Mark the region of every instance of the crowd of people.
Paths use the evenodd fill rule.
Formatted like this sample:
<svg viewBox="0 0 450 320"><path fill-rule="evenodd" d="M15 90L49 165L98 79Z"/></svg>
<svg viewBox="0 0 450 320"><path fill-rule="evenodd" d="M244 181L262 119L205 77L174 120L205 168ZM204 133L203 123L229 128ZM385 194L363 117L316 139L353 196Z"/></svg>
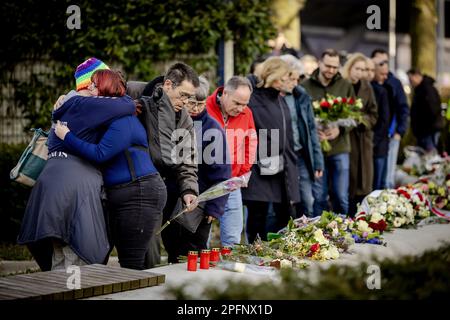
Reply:
<svg viewBox="0 0 450 320"><path fill-rule="evenodd" d="M407 131L410 119L418 144L428 152L436 152L439 133L443 126L439 95L433 85L434 80L414 68L407 72L415 92L410 111L402 84L389 69L388 54L383 50L375 50L369 58L359 53L349 54L343 66L337 50L324 50L314 69L314 58L298 59L292 55L271 56L254 62L247 77L233 76L222 86L210 91L210 82L184 63L174 63L163 75L148 82L126 81L120 72L112 70L100 60L91 58L79 65L75 70L76 89L58 98L52 114L53 122L48 141L49 158L30 195L17 243L26 244L42 270L52 270L78 264L107 263L111 250L116 247L120 266L134 269L147 269L161 263L161 241L168 254L168 261L174 263L191 251L209 248L212 220L218 219L221 244L227 246L266 238L267 232L277 232L293 217L320 215L324 210L354 216L359 202L373 190L394 187L394 177L400 141ZM355 126L319 126L315 119L313 103L328 95L345 98L361 98L363 120ZM197 202L198 195L220 182L252 173L247 186L205 203ZM185 215L200 218L196 224L188 227L179 221L172 223L158 235L161 226L183 208L188 211ZM322 141L328 141L332 148L324 152L321 147Z"/></svg>

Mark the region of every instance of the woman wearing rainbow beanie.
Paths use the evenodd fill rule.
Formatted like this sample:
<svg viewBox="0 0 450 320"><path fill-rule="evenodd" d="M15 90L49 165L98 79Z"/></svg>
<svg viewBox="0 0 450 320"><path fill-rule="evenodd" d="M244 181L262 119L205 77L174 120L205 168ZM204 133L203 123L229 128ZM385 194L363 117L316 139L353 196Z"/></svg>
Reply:
<svg viewBox="0 0 450 320"><path fill-rule="evenodd" d="M106 262L110 249L102 204L103 182L101 171L91 163L71 153L51 128L48 141L49 156L46 165L33 188L26 208L18 239L18 244L26 244L42 271L62 268L66 268L70 265L79 265ZM91 76L95 71L110 68L97 58L90 58L78 66L75 73L77 91L70 91L62 100L62 104L52 112L52 122L70 123L71 130L79 137L90 143L98 143L110 124L115 120L135 113L135 104L129 96L117 97L93 97L88 88L91 84Z"/></svg>

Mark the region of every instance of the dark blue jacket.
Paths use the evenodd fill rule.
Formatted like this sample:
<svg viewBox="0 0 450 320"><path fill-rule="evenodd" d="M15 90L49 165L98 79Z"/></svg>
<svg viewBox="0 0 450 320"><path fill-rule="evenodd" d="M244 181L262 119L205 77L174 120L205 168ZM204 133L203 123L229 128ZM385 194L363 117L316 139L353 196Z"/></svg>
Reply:
<svg viewBox="0 0 450 320"><path fill-rule="evenodd" d="M404 92L402 83L389 71L388 78L385 82L392 87L393 91L394 108L394 113L392 121L390 125L390 133L391 138L396 132L403 136L406 132L408 128L409 124L409 116L410 112L406 96Z"/></svg>
<svg viewBox="0 0 450 320"><path fill-rule="evenodd" d="M375 97L377 102L378 110L378 118L373 130L374 131L373 144L374 149L373 152L374 157L383 157L387 156L389 147L389 129L390 123L389 121L391 117L390 112L390 108L389 104L388 93L386 89L376 81L372 81L371 84L374 91Z"/></svg>
<svg viewBox="0 0 450 320"><path fill-rule="evenodd" d="M90 143L98 143L109 125L115 120L123 116L132 115L135 111L135 105L133 101L129 96L117 97L88 97L76 95L66 100L63 105L52 113L52 122L59 120L66 123L72 132L79 138ZM62 141L54 134L54 128L52 128L48 139L48 145L49 153L56 151L68 152Z"/></svg>
<svg viewBox="0 0 450 320"><path fill-rule="evenodd" d="M199 159L198 170L198 178L199 192L201 193L213 186L221 182L231 178L231 164L226 162L229 158L225 133L218 122L209 115L206 109L201 113L193 117L195 132L197 140L198 155ZM228 195L207 202L204 209L206 214L218 218L223 215L225 206L228 199ZM220 152L220 154L215 153Z"/></svg>
<svg viewBox="0 0 450 320"><path fill-rule="evenodd" d="M299 85L294 88L293 92L298 118L298 126L300 143L307 155L305 160L311 179L315 180L314 173L316 171L323 171L324 167L324 161L320 143L317 134L315 121L312 106L312 102L311 98L303 87Z"/></svg>
<svg viewBox="0 0 450 320"><path fill-rule="evenodd" d="M150 157L148 150L148 141L146 132L143 126L135 116L126 116L114 121L110 126L98 144L89 143L78 138L72 131L67 134L64 141L64 145L71 152L95 163L105 163L102 167L104 182L106 186L110 186L124 183L132 181L131 170L133 170L136 178L155 173L157 172ZM128 163L127 154L129 155L132 169Z"/></svg>

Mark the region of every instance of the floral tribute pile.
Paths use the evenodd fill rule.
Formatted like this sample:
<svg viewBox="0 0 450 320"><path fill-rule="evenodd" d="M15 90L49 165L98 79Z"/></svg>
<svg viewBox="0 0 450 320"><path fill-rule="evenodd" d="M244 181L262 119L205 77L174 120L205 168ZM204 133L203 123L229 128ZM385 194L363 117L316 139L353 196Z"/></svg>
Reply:
<svg viewBox="0 0 450 320"><path fill-rule="evenodd" d="M450 175L447 175L445 181L444 185L440 185L431 178L426 178L418 179L420 180L411 186L419 190L428 197L431 202L432 206L438 209L450 210Z"/></svg>
<svg viewBox="0 0 450 320"><path fill-rule="evenodd" d="M364 221L360 221L356 222L352 219L344 216L324 211L321 217L309 218L304 216L295 220L291 219L286 227L277 233L268 233L268 241L262 241L259 237L253 244L247 245L236 245L233 250L231 255L224 257L225 260L254 264L261 266L266 266L303 268L307 266L307 260L317 260L321 261L334 259L338 259L341 253L347 252L350 246L356 242L364 243L383 244L379 231L368 231Z"/></svg>
<svg viewBox="0 0 450 320"><path fill-rule="evenodd" d="M406 226L414 226L421 220L430 216L430 204L426 196L417 189L410 186L394 189L384 190L380 192L374 192L366 198L358 208L358 213L356 217L357 222L361 221L365 221L368 227L367 231L373 230L383 232L383 231Z"/></svg>

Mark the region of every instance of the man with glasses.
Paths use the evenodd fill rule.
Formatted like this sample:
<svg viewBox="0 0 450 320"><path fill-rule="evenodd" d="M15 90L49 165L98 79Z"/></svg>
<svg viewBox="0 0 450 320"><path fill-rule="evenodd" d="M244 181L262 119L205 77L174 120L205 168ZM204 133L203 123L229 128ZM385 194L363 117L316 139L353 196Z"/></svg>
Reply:
<svg viewBox="0 0 450 320"><path fill-rule="evenodd" d="M349 205L349 175L350 161L349 157L350 149L350 142L349 133L351 129L347 127L334 127L330 128L317 130L318 134L320 140L329 140L331 147L329 152L324 152L325 162L323 176L315 181L313 188L314 203L313 214L316 216L322 214L322 210L328 210L328 181L330 181L331 189L330 193L334 211L338 213L347 214ZM313 100L320 100L330 94L339 97L355 97L354 89L350 82L342 78L339 72L340 64L340 58L338 52L333 49L327 49L322 53L318 68L312 73L311 77L301 84L306 90Z"/></svg>
<svg viewBox="0 0 450 320"><path fill-rule="evenodd" d="M208 114L206 108L206 99L209 93L209 82L205 77L199 76L200 85L196 91L195 96L188 99L185 107L195 124L195 128L197 140L197 154L201 155L198 162L198 184L200 193L217 184L230 178L231 174L231 165L226 161L228 150L225 134L219 123ZM218 219L223 215L228 196L224 196L200 204L192 213L187 213L184 222L170 224L161 234L165 248L168 254L168 263L177 263L179 256L186 256L190 250L199 251L207 248L207 242L211 227L211 220ZM163 218L166 222L170 217L169 213Z"/></svg>
<svg viewBox="0 0 450 320"><path fill-rule="evenodd" d="M250 171L255 160L257 144L257 138L252 111L247 106L251 96L253 89L250 81L246 78L238 76L234 76L227 81L224 87L217 88L214 93L207 98L207 111L225 130L231 158L232 172L232 177L238 177ZM219 218L220 226L220 235L222 246L231 246L241 242L241 235L243 228L243 205L241 191L238 189L230 194L227 202L225 206L225 213Z"/></svg>
<svg viewBox="0 0 450 320"><path fill-rule="evenodd" d="M387 169L386 186L388 188L395 188L395 183L394 178L401 137L406 133L409 125L409 108L402 84L399 79L394 76L392 72L389 71L388 63L389 59L387 51L381 49L377 49L372 52L371 57L376 66L377 79L378 83L382 84L388 91L389 102L391 111L390 119L389 136L390 140L389 145Z"/></svg>
<svg viewBox="0 0 450 320"><path fill-rule="evenodd" d="M142 107L142 113L138 116L146 129L149 140L150 153L155 166L166 184L168 196L164 210L164 215L172 213L179 197L183 200L183 204L194 210L195 200L198 195L197 163L194 161L196 156L196 145L193 121L185 109L189 99L195 99L195 93L199 85L198 75L191 67L183 63L175 63L168 70L164 76L157 77L146 85L138 102ZM146 268L150 268L160 263L160 245L161 241L159 236L155 236L149 243L149 250L146 256ZM183 150L183 154L172 157L173 150ZM173 132L182 134L174 137ZM158 231L161 224L159 222Z"/></svg>

